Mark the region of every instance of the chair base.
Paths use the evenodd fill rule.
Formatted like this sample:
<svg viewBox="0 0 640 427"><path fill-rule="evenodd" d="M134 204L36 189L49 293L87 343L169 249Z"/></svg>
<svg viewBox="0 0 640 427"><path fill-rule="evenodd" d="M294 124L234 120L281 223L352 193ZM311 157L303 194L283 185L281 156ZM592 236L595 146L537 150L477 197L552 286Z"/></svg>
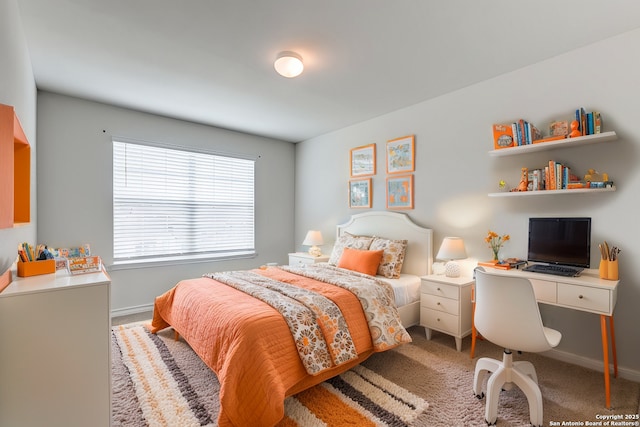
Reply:
<svg viewBox="0 0 640 427"><path fill-rule="evenodd" d="M513 384L517 385L527 397L529 408L531 425L536 426L543 426L543 406L541 392L538 385L538 381L534 366L528 361L513 362L513 357L511 351L505 349L502 361L489 358L482 358L477 361L474 375L473 392L479 399L484 396L481 389L484 377L488 373L492 373L487 384L485 419L489 425L495 425L497 418L499 395L501 389L508 389Z"/></svg>

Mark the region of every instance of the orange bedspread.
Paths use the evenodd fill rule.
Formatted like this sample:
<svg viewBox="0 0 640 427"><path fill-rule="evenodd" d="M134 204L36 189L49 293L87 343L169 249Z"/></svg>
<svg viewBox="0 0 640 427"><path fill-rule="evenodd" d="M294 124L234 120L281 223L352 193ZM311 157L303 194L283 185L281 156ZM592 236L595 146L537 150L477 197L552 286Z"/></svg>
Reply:
<svg viewBox="0 0 640 427"><path fill-rule="evenodd" d="M339 287L274 268L254 271L271 278L320 292L338 305L347 322L359 357L351 362L322 372L315 376L310 376L303 366L286 322L279 313L267 304L229 286L208 278L183 280L166 293L156 298L152 326L152 333L171 326L184 338L202 359L217 375L221 385L219 396L221 407L218 422L220 426L274 426L284 415L284 399L349 369L369 357L374 352L368 326L359 300L350 292Z"/></svg>

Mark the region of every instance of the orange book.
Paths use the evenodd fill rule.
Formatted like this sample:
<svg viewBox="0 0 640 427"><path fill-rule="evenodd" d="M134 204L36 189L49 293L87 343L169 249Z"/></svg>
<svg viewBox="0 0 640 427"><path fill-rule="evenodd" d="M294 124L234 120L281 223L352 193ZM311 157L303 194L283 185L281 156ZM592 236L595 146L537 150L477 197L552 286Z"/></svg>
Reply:
<svg viewBox="0 0 640 427"><path fill-rule="evenodd" d="M549 181L548 179L549 184L548 189L551 190L555 190L556 188L556 168L555 161L551 160L550 159L548 168L549 170Z"/></svg>
<svg viewBox="0 0 640 427"><path fill-rule="evenodd" d="M514 146L514 137L511 125L498 124L494 124L493 127L494 145L494 149L500 149Z"/></svg>

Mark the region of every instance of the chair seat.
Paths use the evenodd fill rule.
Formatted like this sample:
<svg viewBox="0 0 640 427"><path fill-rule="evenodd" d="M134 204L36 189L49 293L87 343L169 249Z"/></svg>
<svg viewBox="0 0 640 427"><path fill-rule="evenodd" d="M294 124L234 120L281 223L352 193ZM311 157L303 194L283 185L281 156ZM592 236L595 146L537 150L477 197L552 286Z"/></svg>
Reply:
<svg viewBox="0 0 640 427"><path fill-rule="evenodd" d="M543 327L544 332L545 336L551 347L555 347L560 343L562 336L562 334L558 331L547 327Z"/></svg>

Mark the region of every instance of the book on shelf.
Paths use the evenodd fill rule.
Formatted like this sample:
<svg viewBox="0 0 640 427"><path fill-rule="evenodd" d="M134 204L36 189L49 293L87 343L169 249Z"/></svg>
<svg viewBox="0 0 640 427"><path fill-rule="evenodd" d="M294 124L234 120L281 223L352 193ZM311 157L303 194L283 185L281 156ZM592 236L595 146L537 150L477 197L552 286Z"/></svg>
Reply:
<svg viewBox="0 0 640 427"><path fill-rule="evenodd" d="M596 111L587 112L584 108L581 107L575 110L575 120L578 121L580 131L583 136L595 134L598 134L602 132L602 118L600 112Z"/></svg>
<svg viewBox="0 0 640 427"><path fill-rule="evenodd" d="M500 149L514 146L514 140L512 126L504 124L493 124L494 149Z"/></svg>

